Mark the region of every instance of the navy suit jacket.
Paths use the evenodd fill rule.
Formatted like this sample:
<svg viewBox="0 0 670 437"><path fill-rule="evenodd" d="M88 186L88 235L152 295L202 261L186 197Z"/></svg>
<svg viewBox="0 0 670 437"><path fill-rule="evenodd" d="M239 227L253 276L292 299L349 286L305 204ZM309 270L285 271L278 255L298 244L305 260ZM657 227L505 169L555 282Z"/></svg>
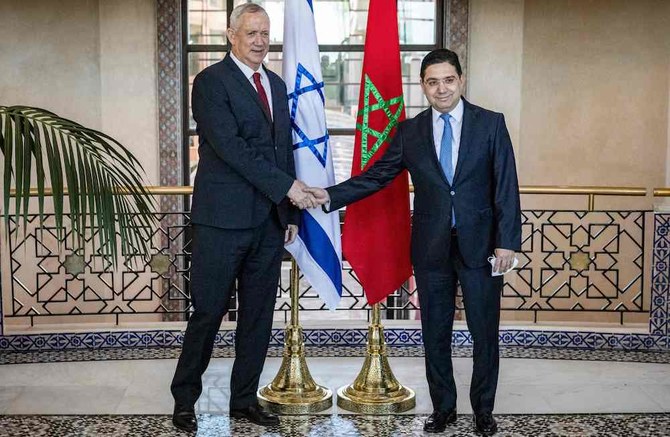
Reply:
<svg viewBox="0 0 670 437"><path fill-rule="evenodd" d="M281 78L271 71L266 70L270 81L273 106L273 122L263 109L258 93L229 55L221 61L208 67L198 74L194 80L192 96L192 107L199 137L199 162L194 184L191 219L193 223L228 229L244 229L259 226L269 215L273 204L276 204L280 222L285 229L287 224L299 224L299 211L290 205L286 195L295 178L291 129L286 88Z"/></svg>
<svg viewBox="0 0 670 437"><path fill-rule="evenodd" d="M358 176L327 189L331 199L330 210L335 210L370 195L387 185L404 169L409 170L414 188L414 212L412 220L411 256L415 272L442 269L450 254L452 206L455 211L460 252L466 265L472 268L485 266L495 247L519 251L521 247L521 227L519 190L512 144L502 115L471 104L464 99L464 114L458 160L452 185L449 184L441 168L434 144L432 130L432 116L430 108L413 118L400 123L387 152L365 172Z"/></svg>

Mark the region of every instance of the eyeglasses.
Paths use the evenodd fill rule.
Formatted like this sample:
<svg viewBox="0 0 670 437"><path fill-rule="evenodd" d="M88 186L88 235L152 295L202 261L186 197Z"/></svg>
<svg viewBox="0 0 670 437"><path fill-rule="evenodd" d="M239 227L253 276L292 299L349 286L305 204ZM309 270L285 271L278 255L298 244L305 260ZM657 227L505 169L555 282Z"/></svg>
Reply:
<svg viewBox="0 0 670 437"><path fill-rule="evenodd" d="M456 82L457 78L454 76L448 76L448 77L441 79L434 79L432 78L427 80L423 82L427 87L433 89L438 88L440 84L449 85L453 84Z"/></svg>

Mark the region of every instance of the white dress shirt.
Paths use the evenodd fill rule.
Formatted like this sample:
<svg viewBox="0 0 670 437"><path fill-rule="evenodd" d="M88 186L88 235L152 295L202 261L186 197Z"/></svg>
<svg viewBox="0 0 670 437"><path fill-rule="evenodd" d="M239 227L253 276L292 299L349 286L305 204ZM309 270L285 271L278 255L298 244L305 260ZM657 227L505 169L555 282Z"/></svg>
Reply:
<svg viewBox="0 0 670 437"><path fill-rule="evenodd" d="M273 114L273 106L271 88L269 78L265 70L262 65L255 71L251 68L238 59L231 51L229 55L249 81L254 88L258 92L254 83L253 74L257 72L260 73L261 79L261 83L264 89L267 96L270 110L271 117Z"/></svg>
<svg viewBox="0 0 670 437"><path fill-rule="evenodd" d="M458 161L464 109L463 99L459 99L459 101L455 108L448 113L452 116L449 118L452 130L452 160L454 171L455 172ZM444 120L439 116L443 115L433 107L432 110L433 136L436 153L439 161L442 139L444 128Z"/></svg>

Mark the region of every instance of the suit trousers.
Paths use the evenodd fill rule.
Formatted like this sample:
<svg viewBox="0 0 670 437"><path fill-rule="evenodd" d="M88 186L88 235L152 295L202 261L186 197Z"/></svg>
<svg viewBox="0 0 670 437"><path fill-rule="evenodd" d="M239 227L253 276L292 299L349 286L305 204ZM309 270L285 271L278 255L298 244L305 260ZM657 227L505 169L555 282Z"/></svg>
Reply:
<svg viewBox="0 0 670 437"><path fill-rule="evenodd" d="M275 210L263 224L255 228L238 230L224 229L200 225L193 225L191 284L191 295L194 311L189 319L177 368L171 385L171 389L176 405L186 407L194 406L202 391L202 377L210 360L215 339L223 317L228 311L230 296L236 280L238 287L238 314L235 338L235 358L232 370L230 404L231 409L245 408L257 402L256 393L267 353L268 344L270 340L274 309L284 247L284 231L279 223Z"/></svg>
<svg viewBox="0 0 670 437"><path fill-rule="evenodd" d="M503 281L502 276L492 277L490 265L480 268L469 268L464 264L458 244L457 237L453 236L450 253L441 270L415 271L421 312L422 330L425 352L426 374L434 410L445 412L456 408L456 387L454 379L451 352L453 321L455 312L455 299L458 281L461 285L468 327L473 339L473 369L470 390L470 399L473 411L477 414L489 413L493 412L499 369L499 355L498 336L500 313L500 304Z"/></svg>

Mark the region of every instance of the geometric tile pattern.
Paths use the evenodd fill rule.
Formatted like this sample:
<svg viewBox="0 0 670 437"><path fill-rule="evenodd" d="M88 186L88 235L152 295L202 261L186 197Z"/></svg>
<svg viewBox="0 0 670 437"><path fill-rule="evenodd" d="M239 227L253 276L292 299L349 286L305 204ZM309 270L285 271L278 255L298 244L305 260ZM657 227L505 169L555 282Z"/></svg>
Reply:
<svg viewBox="0 0 670 437"><path fill-rule="evenodd" d="M670 336L670 214L655 214L655 227L652 264L652 292L651 296L652 306L650 313L650 333L666 337Z"/></svg>
<svg viewBox="0 0 670 437"><path fill-rule="evenodd" d="M0 356L0 364L17 364L96 361L177 359L181 351L179 346L169 347L122 347L103 349L83 349L52 351L20 352L3 352ZM670 364L670 352L607 350L598 350L501 346L500 351L501 358L557 360L570 360ZM307 346L304 351L308 360L314 357L366 357L366 346ZM423 346L398 345L387 348L388 357L425 357ZM235 358L235 350L233 346L220 346L213 349L212 358ZM452 358L472 358L473 347L455 345L452 349ZM283 357L284 346L269 346L266 357Z"/></svg>
<svg viewBox="0 0 670 437"><path fill-rule="evenodd" d="M179 186L182 182L182 120L181 41L181 0L157 0L157 75L159 118L159 142L160 166L159 173L162 186ZM179 203L179 196L163 196L162 202L170 202L175 205ZM171 211L162 203L162 211Z"/></svg>
<svg viewBox="0 0 670 437"><path fill-rule="evenodd" d="M175 347L182 345L184 331L160 330L149 331L120 331L77 333L60 333L0 336L0 351L13 352L21 351L96 350L123 348ZM661 336L646 334L609 332L532 330L502 329L499 336L500 346L577 349L592 350L654 351L667 351L667 343L661 341ZM364 347L367 340L367 329L303 329L304 338L306 347ZM384 332L387 346L394 347L422 346L422 334L420 328L386 328ZM472 347L472 338L467 330L457 329L453 331L452 344L457 347ZM222 330L216 336L215 343L216 347L225 347L234 346L235 330ZM269 345L280 347L284 344L284 329L273 329Z"/></svg>
<svg viewBox="0 0 670 437"><path fill-rule="evenodd" d="M603 212L524 210L522 214L522 251L518 256L520 263L518 268L506 276L501 305L503 310L530 313L536 321L540 313L555 317L560 313L583 314L583 320L589 320L593 313L610 313L621 317L625 314L649 313L650 299L645 288L644 262L645 218L652 214L639 211L625 212L608 211ZM397 319L418 319L419 302L414 281L412 277L406 284L380 303L382 311L393 310ZM361 285L349 264L345 262L343 268L343 291L339 309L367 318L369 309ZM306 280L300 282L300 310L305 311L323 310L325 306ZM462 299L457 300L458 310L463 310ZM276 308L280 311L290 311L290 306Z"/></svg>
<svg viewBox="0 0 670 437"><path fill-rule="evenodd" d="M668 251L668 235L670 214L656 214L653 259L652 288L650 333L578 331L571 330L503 329L500 333L500 345L511 346L581 349L605 349L635 351L669 351L668 332L668 303L670 299ZM93 349L125 347L167 347L180 345L183 338L183 331L156 330L152 331L122 331L87 333L70 333L0 336L0 351L19 351ZM306 346L361 346L366 343L367 329L304 329ZM386 328L385 333L388 346L418 346L422 345L420 329ZM453 334L453 341L455 346L469 346L473 343L467 330L456 329ZM234 344L234 331L220 331L216 338L217 346L230 346ZM33 239L27 238L23 244L29 244L45 258L52 256L59 257L48 250L49 244L36 244ZM283 342L284 329L274 329L270 345L281 346ZM35 263L44 271L48 271L46 261L40 260ZM16 261L11 270L16 274L20 270L21 264ZM279 293L286 297L287 288L281 287ZM25 287L25 281L21 281L21 288ZM283 304L278 304L280 312ZM55 271L62 270L60 266ZM627 239L630 232L626 232Z"/></svg>
<svg viewBox="0 0 670 437"><path fill-rule="evenodd" d="M72 233L65 217L66 230L60 239L54 228L54 215L46 215L41 225L38 216L29 216L27 224L22 230L22 239L12 238L19 232L13 217L10 222L9 264L12 274L8 296L11 300L10 310L4 317L19 318L33 322L37 318L47 319L52 316L70 316L74 322L77 316L97 317L96 321L118 323L138 314L163 314L169 312L166 302L179 302L182 308L188 308L189 297L183 286L189 273L183 267L186 257L184 235L188 225L189 216L185 214L155 214L157 227L151 230L151 252L146 254L137 249L125 254L117 269L110 269L109 262L95 252L90 244L99 238L97 233L88 228L85 236L88 248L84 257L73 253L70 244ZM182 222L177 226L169 226L174 222Z"/></svg>
<svg viewBox="0 0 670 437"><path fill-rule="evenodd" d="M150 231L150 253L143 253L138 249L124 255L116 269L111 269L111 264L95 252L92 243L98 242L98 233L87 227L85 238L87 246L85 257L72 252L72 229L68 222L69 216L64 217L65 230L60 237L56 231L53 214L45 214L42 224L36 214L28 216L26 226L19 228L14 217L10 217L8 246L9 254L8 264L11 275L5 295L10 305L4 317L20 319L33 326L36 320L46 321L51 317L68 316L73 323L77 317L86 317L89 321L107 323L132 322L134 317L142 317L146 322L146 314L182 316L191 309L188 288L190 245L189 235L190 215L183 213L156 213L155 218L158 225ZM289 270L284 268L278 290L277 320L287 320L290 314L289 281ZM236 314L234 307L229 314Z"/></svg>
<svg viewBox="0 0 670 437"><path fill-rule="evenodd" d="M182 58L181 0L156 0L157 22L157 73L159 148L159 178L161 186L182 186L183 157L182 102ZM181 312L187 308L183 300L177 300L166 297L162 305L168 310L162 314L162 319L167 321L184 320L184 316ZM160 211L175 213L184 210L182 196L160 196ZM162 277L162 289L168 289L175 283L178 289L183 289L186 285L185 280L175 271ZM184 220L177 214L166 218L165 226L178 227L184 225ZM181 246L170 245L162 240L161 245L172 247L166 255L177 258L181 252ZM186 261L180 258L176 266L178 270L184 270ZM162 236L164 241L170 237Z"/></svg>
<svg viewBox="0 0 670 437"><path fill-rule="evenodd" d="M463 73L467 78L468 50L469 14L469 0L446 0L446 10L445 31L447 39L446 43L446 47L456 52L459 57Z"/></svg>
<svg viewBox="0 0 670 437"><path fill-rule="evenodd" d="M3 267L2 260L0 260L0 335L1 337L4 333L4 327L3 322L4 324L3 305L3 292L2 288L3 282L2 275ZM1 244L5 244L4 242Z"/></svg>
<svg viewBox="0 0 670 437"><path fill-rule="evenodd" d="M309 436L338 437L391 437L424 435L422 430L426 415L406 414L370 416L341 413L335 414L291 416L282 416L279 426L267 428L255 425L244 419L232 419L224 412L221 414L198 414L198 436L241 436L268 437L272 436L297 437ZM563 436L596 437L601 436L664 436L670 428L670 413L642 414L631 414L554 414L520 415L496 414L500 436L532 436L536 437ZM95 436L99 437L150 436L176 437L186 435L173 427L169 415L13 415L0 417L0 427L7 436ZM448 426L447 431L450 436L476 436L472 424L472 416L461 414L453 425Z"/></svg>
<svg viewBox="0 0 670 437"><path fill-rule="evenodd" d="M572 312L617 312L622 313L649 312L649 303L644 298L643 270L644 264L645 212L624 212L538 211L524 210L522 218L522 250L519 256L520 266L507 277L503 293L503 308L507 310L567 311Z"/></svg>

